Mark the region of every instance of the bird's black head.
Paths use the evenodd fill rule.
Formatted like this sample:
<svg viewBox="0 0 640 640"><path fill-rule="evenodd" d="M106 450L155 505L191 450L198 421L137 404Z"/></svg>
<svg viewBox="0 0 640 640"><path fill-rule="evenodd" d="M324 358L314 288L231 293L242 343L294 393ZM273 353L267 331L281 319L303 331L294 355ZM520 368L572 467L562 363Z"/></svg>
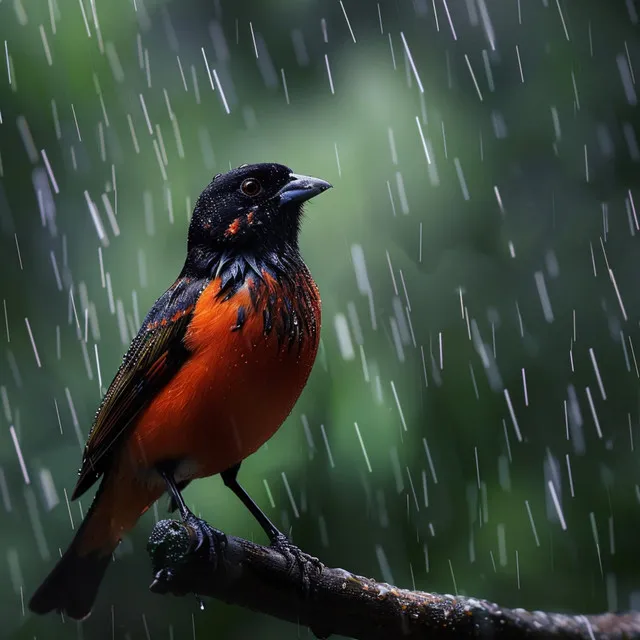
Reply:
<svg viewBox="0 0 640 640"><path fill-rule="evenodd" d="M190 226L188 247L189 253L257 253L296 249L303 203L331 187L329 183L319 179L293 173L288 167L273 163L264 163L241 166L224 174L218 174L205 189L197 200Z"/></svg>

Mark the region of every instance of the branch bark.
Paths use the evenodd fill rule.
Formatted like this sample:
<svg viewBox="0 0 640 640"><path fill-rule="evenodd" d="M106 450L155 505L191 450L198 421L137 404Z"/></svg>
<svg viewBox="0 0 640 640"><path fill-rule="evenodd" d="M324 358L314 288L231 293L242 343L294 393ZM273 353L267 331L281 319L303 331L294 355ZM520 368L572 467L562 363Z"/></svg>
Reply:
<svg viewBox="0 0 640 640"><path fill-rule="evenodd" d="M300 562L292 561L275 548L258 545L208 527L204 543L199 548L195 528L176 521L162 520L154 527L148 545L155 578L150 588L153 592L180 595L191 593L214 598L308 627L321 639L337 634L365 640L416 639L448 639L469 637L530 638L582 638L587 639L640 638L640 612L591 615L571 615L503 608L486 600L405 590L339 569L326 567L316 559L302 552Z"/></svg>

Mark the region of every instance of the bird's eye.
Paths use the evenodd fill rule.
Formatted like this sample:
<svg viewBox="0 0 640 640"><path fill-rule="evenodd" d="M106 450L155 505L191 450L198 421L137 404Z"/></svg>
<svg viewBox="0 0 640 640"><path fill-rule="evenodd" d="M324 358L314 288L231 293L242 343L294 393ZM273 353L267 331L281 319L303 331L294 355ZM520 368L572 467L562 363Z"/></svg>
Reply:
<svg viewBox="0 0 640 640"><path fill-rule="evenodd" d="M246 195L251 197L255 197L261 192L262 188L260 183L257 179L249 178L242 182L241 187L241 191Z"/></svg>

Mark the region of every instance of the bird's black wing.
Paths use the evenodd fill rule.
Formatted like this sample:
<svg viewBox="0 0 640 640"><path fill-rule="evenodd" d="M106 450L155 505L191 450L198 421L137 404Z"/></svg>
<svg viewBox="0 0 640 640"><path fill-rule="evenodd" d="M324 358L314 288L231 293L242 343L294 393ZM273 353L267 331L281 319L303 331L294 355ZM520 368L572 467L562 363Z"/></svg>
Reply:
<svg viewBox="0 0 640 640"><path fill-rule="evenodd" d="M144 320L143 324L124 357L122 363L97 412L85 448L82 465L72 499L79 497L90 488L104 472L111 453L140 413L162 387L166 385L189 357L190 353L184 342L184 338L198 299L209 280L181 277L158 299Z"/></svg>

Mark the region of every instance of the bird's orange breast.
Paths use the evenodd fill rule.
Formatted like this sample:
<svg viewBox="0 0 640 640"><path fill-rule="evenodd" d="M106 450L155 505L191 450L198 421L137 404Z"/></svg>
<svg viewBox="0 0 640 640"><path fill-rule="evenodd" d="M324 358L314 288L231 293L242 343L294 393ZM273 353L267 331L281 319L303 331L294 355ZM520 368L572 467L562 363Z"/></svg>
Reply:
<svg viewBox="0 0 640 640"><path fill-rule="evenodd" d="M319 342L320 301L317 289L308 273L303 273L296 282L283 286L269 278L249 280L228 301L219 296L220 282L216 279L201 294L184 341L192 355L140 416L127 447L135 466L148 468L166 460L189 461L188 477L202 477L221 472L239 462L255 451L272 436L289 414L303 389L313 366Z"/></svg>

